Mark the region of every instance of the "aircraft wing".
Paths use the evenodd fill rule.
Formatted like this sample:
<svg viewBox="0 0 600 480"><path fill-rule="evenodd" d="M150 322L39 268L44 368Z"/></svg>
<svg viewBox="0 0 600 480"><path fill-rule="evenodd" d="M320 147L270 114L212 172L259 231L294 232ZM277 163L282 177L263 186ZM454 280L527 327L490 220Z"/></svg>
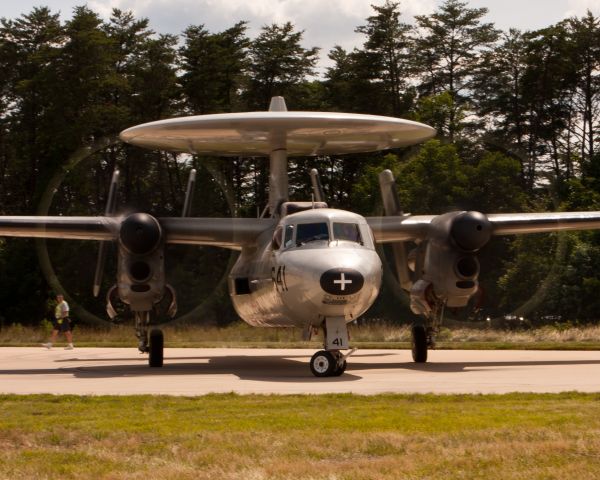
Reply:
<svg viewBox="0 0 600 480"><path fill-rule="evenodd" d="M84 217L52 216L0 216L0 236L45 238L91 240L114 240L118 238L120 219L113 217Z"/></svg>
<svg viewBox="0 0 600 480"><path fill-rule="evenodd" d="M235 249L240 249L244 246L253 244L261 233L273 226L274 221L270 219L226 218L159 218L158 220L164 233L166 243L204 245ZM110 217L106 216L92 217L42 216L0 216L0 236L65 239L90 240L104 241L118 239L121 222L126 217Z"/></svg>
<svg viewBox="0 0 600 480"><path fill-rule="evenodd" d="M368 217L366 219L373 232L376 243L390 243L406 241L411 241L426 238L431 221L436 216L415 216L408 215L404 216Z"/></svg>
<svg viewBox="0 0 600 480"><path fill-rule="evenodd" d="M239 250L244 246L255 244L257 238L264 232L274 226L275 219L237 218L181 218L171 217L169 218L159 218L159 222L166 232L166 243L214 246Z"/></svg>
<svg viewBox="0 0 600 480"><path fill-rule="evenodd" d="M600 212L549 212L545 213L524 213L502 214L490 214L486 216L493 225L493 235L499 235L524 234L560 231L587 230L591 230L600 229Z"/></svg>
<svg viewBox="0 0 600 480"><path fill-rule="evenodd" d="M526 213L492 214L486 215L492 226L492 235L527 234L560 231L588 230L600 229L600 212L547 212L543 213ZM408 216L368 217L367 220L374 234L377 243L388 243L417 240L426 238L429 230L429 225L435 216Z"/></svg>

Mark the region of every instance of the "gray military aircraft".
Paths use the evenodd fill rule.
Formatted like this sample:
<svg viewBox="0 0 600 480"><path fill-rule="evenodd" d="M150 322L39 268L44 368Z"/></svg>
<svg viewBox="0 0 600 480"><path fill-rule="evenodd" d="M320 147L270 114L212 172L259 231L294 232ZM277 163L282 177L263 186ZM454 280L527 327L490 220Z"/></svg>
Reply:
<svg viewBox="0 0 600 480"><path fill-rule="evenodd" d="M361 316L375 301L381 285L382 263L374 248L376 243L392 244L399 284L410 295L411 309L423 319L412 326L412 354L415 362L427 362L428 348L432 347L446 307L464 307L477 292L480 267L477 254L494 235L503 235L600 228L600 212L487 214L471 211L457 211L434 216L414 216L402 212L391 171L382 171L379 180L386 217L364 217L351 212L328 208L316 169L310 172L314 198L308 202L288 201L287 159L291 156L330 155L378 151L416 144L434 136L435 130L423 124L396 118L357 114L287 111L283 97L273 97L269 111L195 116L157 121L129 128L119 135L123 141L143 147L195 154L227 156L269 156L269 204L260 218L194 218L189 216L196 171L190 173L182 218L159 218L140 212L115 216L118 171L114 172L104 217L0 216L0 236L101 240L94 282L94 296L99 292L105 258L104 247L106 241L118 242L118 266L116 283L107 294L107 313L112 319L116 314L113 301L117 296L134 314L140 351L149 353L149 366L163 366L163 332L151 326L151 313L167 294L171 298L168 315L176 315L176 294L166 281L164 263L165 244L211 245L241 251L228 277L230 295L238 316L251 325L259 327L302 327L305 339L322 329L325 349L314 354L310 362L311 371L318 377L336 376L344 373L351 350L346 325Z"/></svg>

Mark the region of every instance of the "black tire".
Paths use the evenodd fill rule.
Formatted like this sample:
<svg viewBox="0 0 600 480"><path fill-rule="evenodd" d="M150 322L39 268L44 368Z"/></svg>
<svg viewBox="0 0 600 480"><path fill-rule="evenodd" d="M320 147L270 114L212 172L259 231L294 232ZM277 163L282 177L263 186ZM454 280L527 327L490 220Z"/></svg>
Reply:
<svg viewBox="0 0 600 480"><path fill-rule="evenodd" d="M421 325L416 325L412 327L412 355L414 362L419 363L426 363L428 354L427 333L425 327Z"/></svg>
<svg viewBox="0 0 600 480"><path fill-rule="evenodd" d="M343 363L341 365L337 365L337 366L332 375L333 376L341 376L345 371L347 367L347 361L343 359Z"/></svg>
<svg viewBox="0 0 600 480"><path fill-rule="evenodd" d="M163 367L163 362L164 339L162 331L158 329L154 329L150 332L149 339L149 367Z"/></svg>
<svg viewBox="0 0 600 480"><path fill-rule="evenodd" d="M310 368L312 373L317 377L327 377L333 375L337 365L337 362L333 355L330 352L322 350L315 353L312 357L310 361Z"/></svg>

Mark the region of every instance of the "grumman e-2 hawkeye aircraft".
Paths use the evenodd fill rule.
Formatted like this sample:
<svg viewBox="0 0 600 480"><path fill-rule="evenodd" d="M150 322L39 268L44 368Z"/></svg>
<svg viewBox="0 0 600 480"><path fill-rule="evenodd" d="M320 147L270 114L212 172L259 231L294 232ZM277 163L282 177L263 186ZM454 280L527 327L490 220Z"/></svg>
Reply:
<svg viewBox="0 0 600 480"><path fill-rule="evenodd" d="M315 353L309 364L313 374L319 377L342 375L351 352L346 325L359 317L374 303L381 285L382 263L375 249L375 243L392 243L399 283L410 296L411 309L423 319L412 326L413 361L425 362L446 307L464 307L477 291L480 268L477 254L494 235L500 235L600 228L600 212L485 214L478 212L456 211L435 216L415 216L402 213L391 171L382 172L379 179L386 217L367 217L327 207L316 170L311 171L314 198L313 202L289 202L287 164L288 156L331 155L377 151L413 145L435 136L435 130L425 125L396 118L355 114L288 111L282 97L274 97L268 112L233 113L176 118L144 124L122 131L121 140L142 147L188 153L227 156L269 156L269 204L261 218L191 218L189 214L196 172L190 174L182 218L158 218L143 212L115 216L118 171L114 172L105 215L98 217L0 217L0 236L101 240L93 294L98 294L104 261L105 241L118 242L118 267L116 284L107 295L107 313L112 319L116 314L111 300L116 296L131 309L135 318L140 351L149 353L149 366L160 367L163 363L163 333L157 328L151 329L151 312L166 295L173 295L169 315L176 315L175 291L165 282L164 249L167 243L217 246L241 251L229 275L229 290L235 309L243 320L256 327L297 327L303 329L305 340L321 329L324 333L324 350Z"/></svg>

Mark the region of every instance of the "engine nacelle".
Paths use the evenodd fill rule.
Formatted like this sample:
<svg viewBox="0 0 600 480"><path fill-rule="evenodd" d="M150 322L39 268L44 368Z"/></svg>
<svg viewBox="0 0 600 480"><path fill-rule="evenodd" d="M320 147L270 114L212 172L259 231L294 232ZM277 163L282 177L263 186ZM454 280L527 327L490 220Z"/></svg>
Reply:
<svg viewBox="0 0 600 480"><path fill-rule="evenodd" d="M118 294L121 301L129 305L133 311L150 311L156 303L160 302L165 292L166 285L164 263L163 233L158 220L150 215L142 213L136 213L131 215L123 221L119 236L119 249L117 279Z"/></svg>
<svg viewBox="0 0 600 480"><path fill-rule="evenodd" d="M478 212L451 212L434 218L431 223L428 238L413 252L408 256L413 258L413 263L418 280L411 291L411 306L414 313L428 315L427 304L439 299L449 307L464 307L478 290L478 278L480 271L480 265L476 253L491 239L492 227L486 216Z"/></svg>

